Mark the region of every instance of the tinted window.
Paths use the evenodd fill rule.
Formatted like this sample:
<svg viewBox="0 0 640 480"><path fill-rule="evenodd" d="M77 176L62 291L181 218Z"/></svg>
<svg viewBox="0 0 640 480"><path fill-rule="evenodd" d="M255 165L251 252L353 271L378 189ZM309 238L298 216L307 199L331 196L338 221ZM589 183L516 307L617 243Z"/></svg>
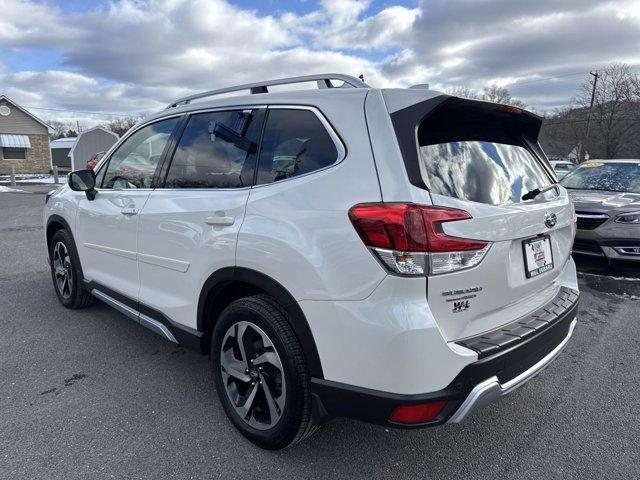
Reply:
<svg viewBox="0 0 640 480"><path fill-rule="evenodd" d="M257 184L269 183L304 174L329 166L336 162L338 155L336 145L320 120L314 112L308 110L286 109L274 109L269 111L263 138L259 162Z"/></svg>
<svg viewBox="0 0 640 480"><path fill-rule="evenodd" d="M158 162L173 130L179 121L178 116L149 125L139 130L129 137L111 156L102 181L102 188L109 189L150 188Z"/></svg>
<svg viewBox="0 0 640 480"><path fill-rule="evenodd" d="M262 111L227 111L192 115L178 145L168 172L165 184L165 188L238 188L252 184L261 125Z"/></svg>
<svg viewBox="0 0 640 480"><path fill-rule="evenodd" d="M96 176L95 184L98 188L99 187L101 186L106 172L106 164L103 164L99 170L97 171Z"/></svg>
<svg viewBox="0 0 640 480"><path fill-rule="evenodd" d="M441 144L421 146L420 151L421 170L428 179L431 190L435 193L466 200L495 205L521 202L521 196L533 189L549 185L550 180L537 160L526 148L518 146L481 141L461 141Z"/></svg>
<svg viewBox="0 0 640 480"><path fill-rule="evenodd" d="M531 137L533 128L526 122L528 117L502 114L483 104L469 106L464 103L457 102L451 105L442 107L419 124L417 133L419 150L418 156L420 176L434 193L470 201L493 205L517 203L522 202L522 196L529 191L551 185L552 181L540 161L529 149L524 139L525 135ZM551 190L536 199L552 198L557 195L556 190Z"/></svg>
<svg viewBox="0 0 640 480"><path fill-rule="evenodd" d="M561 183L565 188L572 189L599 190L608 191L640 193L640 163L632 163L634 162L621 163L586 162L581 165L562 179Z"/></svg>

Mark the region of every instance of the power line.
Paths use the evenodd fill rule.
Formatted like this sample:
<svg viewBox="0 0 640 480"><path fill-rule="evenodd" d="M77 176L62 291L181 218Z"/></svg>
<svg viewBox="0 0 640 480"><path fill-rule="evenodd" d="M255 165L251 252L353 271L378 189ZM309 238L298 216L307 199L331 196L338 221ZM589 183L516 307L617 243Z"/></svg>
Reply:
<svg viewBox="0 0 640 480"><path fill-rule="evenodd" d="M564 78L573 76L584 75L588 74L588 72L583 71L577 72L560 75L558 75L551 77L544 77L532 80L529 80L521 82L516 81L516 82L505 84L505 86L514 87L518 87L518 86L531 84L543 82L551 81L555 80L559 78Z"/></svg>
<svg viewBox="0 0 640 480"><path fill-rule="evenodd" d="M569 77L582 75L586 76L590 74L590 71L579 71L581 72L576 72L559 75L537 78L539 79L527 80L521 82L517 81L503 85L506 87L518 87L518 86L531 84L550 81L556 80L556 79ZM636 71L640 70L640 67L630 67L630 70Z"/></svg>

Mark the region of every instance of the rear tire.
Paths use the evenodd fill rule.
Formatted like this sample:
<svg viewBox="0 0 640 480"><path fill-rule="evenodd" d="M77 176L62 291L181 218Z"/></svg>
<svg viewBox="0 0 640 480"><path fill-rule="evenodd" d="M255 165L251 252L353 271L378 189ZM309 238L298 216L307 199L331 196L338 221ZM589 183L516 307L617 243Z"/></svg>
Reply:
<svg viewBox="0 0 640 480"><path fill-rule="evenodd" d="M84 287L82 283L83 278L80 266L80 262L74 242L71 236L65 229L61 229L54 234L51 241L49 250L52 278L57 297L62 305L70 309L77 309L84 308L94 303L95 299Z"/></svg>
<svg viewBox="0 0 640 480"><path fill-rule="evenodd" d="M221 314L212 333L211 352L215 387L227 415L236 428L253 443L265 449L280 449L309 437L317 428L312 423L311 412L310 376L301 346L292 328L285 310L274 298L267 295L257 295L233 301Z"/></svg>

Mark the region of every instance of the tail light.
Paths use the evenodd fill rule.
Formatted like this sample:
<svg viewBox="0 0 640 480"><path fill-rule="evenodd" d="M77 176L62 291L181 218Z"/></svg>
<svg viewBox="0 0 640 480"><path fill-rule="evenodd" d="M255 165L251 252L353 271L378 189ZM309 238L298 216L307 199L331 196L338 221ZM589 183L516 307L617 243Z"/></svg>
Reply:
<svg viewBox="0 0 640 480"><path fill-rule="evenodd" d="M349 209L349 217L361 239L391 272L404 275L442 274L473 267L483 259L490 246L487 242L460 238L445 235L441 223L471 219L469 213L462 210L444 207L418 205L410 203L378 203L376 204L359 204Z"/></svg>

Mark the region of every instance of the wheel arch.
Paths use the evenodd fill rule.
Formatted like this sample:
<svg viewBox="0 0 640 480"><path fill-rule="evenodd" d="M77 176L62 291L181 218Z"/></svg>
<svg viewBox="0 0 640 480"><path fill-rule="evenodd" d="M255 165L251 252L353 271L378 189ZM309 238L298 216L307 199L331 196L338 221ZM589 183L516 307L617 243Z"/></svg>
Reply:
<svg viewBox="0 0 640 480"><path fill-rule="evenodd" d="M251 269L240 267L226 267L211 274L205 282L200 292L197 309L197 330L205 333L204 337L209 341L210 335L217 319L222 310L233 301L242 297L260 293L265 293L272 296L281 304L288 314L293 329L301 344L312 377L323 378L321 363L312 333L305 316L299 305L285 287L271 277ZM202 351L207 351L205 346Z"/></svg>
<svg viewBox="0 0 640 480"><path fill-rule="evenodd" d="M54 214L50 216L47 220L46 231L46 235L47 247L49 248L54 234L59 230L64 229L68 231L70 235L72 235L70 226L66 220L62 217Z"/></svg>
<svg viewBox="0 0 640 480"><path fill-rule="evenodd" d="M83 271L79 256L77 252L78 249L70 226L66 219L59 215L54 214L47 219L46 232L47 252L47 256L51 262L50 253L51 241L56 232L60 230L66 230L74 244L75 253L79 271L82 279L84 278Z"/></svg>

